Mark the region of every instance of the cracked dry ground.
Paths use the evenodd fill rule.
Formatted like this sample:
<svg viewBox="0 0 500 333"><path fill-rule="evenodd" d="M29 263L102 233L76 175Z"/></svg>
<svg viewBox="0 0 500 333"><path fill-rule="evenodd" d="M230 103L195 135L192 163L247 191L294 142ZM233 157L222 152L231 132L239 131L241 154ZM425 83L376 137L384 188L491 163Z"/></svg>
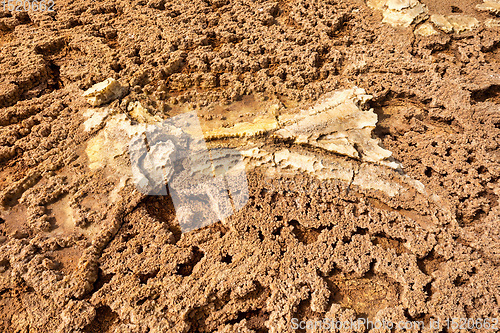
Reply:
<svg viewBox="0 0 500 333"><path fill-rule="evenodd" d="M500 208L498 204L500 168L500 31L482 25L472 32L415 36L412 28L397 28L382 24L381 14L357 0L333 1L160 0L112 1L57 1L55 13L0 13L0 332L291 332L291 318L305 320L313 318L415 320L500 317ZM202 122L214 121L229 127L233 110L242 108L249 120L266 101L278 101L284 109L309 104L325 93L355 86L366 89L379 120L373 134L403 165L402 173L424 185L424 192L408 191L395 196L339 180L321 180L306 171L270 175L257 167L248 171L250 199L243 209L224 221L181 235L170 198L144 196L129 182L122 183L111 166L90 168L85 148L101 128L86 132L83 125L89 107L81 93L110 76L130 87L125 96L104 107L126 114L128 104L137 101L163 119L196 107ZM467 11L481 1L443 1L432 3L432 10L448 15L456 5ZM258 138L268 147L297 149L294 144L264 136ZM244 138L212 140L210 145L229 147L246 145ZM325 153L310 147L301 147L319 156ZM343 156L334 157L354 164L359 162ZM433 331L452 332L445 327Z"/></svg>

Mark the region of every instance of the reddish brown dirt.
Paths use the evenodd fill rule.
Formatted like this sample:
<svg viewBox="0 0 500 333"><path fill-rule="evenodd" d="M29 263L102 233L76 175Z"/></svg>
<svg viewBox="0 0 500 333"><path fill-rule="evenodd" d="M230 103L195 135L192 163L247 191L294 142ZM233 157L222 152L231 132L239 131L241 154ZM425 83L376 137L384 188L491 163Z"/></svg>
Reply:
<svg viewBox="0 0 500 333"><path fill-rule="evenodd" d="M500 31L481 27L472 32L416 37L411 30L382 25L381 16L359 0L333 1L168 0L56 1L56 13L0 13L0 332L291 332L291 319L344 318L419 320L457 318L500 318L500 187ZM327 92L357 85L374 96L371 105L380 118L374 133L402 164L404 173L425 185L426 195L391 198L375 191L366 191L339 181L320 181L304 174L270 177L255 170L249 173L250 200L242 210L225 221L181 235L170 198L141 196L129 183L120 192L121 200L114 202L109 197L117 182L110 169L89 170L85 147L99 129L85 133L82 125L88 105L81 95L86 89L110 76L131 87L125 96L107 106L125 113L128 102L137 100L163 118L194 107L204 120L232 111L236 104L276 98L289 107L311 102ZM449 14L459 11L483 19L493 16L473 10L477 1L424 1L432 13ZM68 225L68 210L77 217Z"/></svg>

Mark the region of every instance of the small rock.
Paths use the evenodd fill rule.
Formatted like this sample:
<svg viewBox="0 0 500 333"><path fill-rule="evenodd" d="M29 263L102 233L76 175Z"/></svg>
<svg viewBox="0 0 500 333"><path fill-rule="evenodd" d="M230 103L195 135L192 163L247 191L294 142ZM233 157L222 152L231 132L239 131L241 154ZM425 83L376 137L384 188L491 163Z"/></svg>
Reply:
<svg viewBox="0 0 500 333"><path fill-rule="evenodd" d="M13 232L12 231L11 236L12 238L19 239L27 238L29 235L27 231L25 230L17 230Z"/></svg>
<svg viewBox="0 0 500 333"><path fill-rule="evenodd" d="M131 117L131 118L140 123L148 123L152 124L161 121L161 118L157 116L153 116L148 109L143 106L139 101L137 101L129 104L128 104L127 108Z"/></svg>
<svg viewBox="0 0 500 333"><path fill-rule="evenodd" d="M500 19L489 19L485 21L485 23L486 27L491 28L500 28Z"/></svg>
<svg viewBox="0 0 500 333"><path fill-rule="evenodd" d="M125 89L119 83L119 82L112 78L109 78L104 81L96 84L83 93L83 97L86 97L89 104L93 106L99 106L121 97Z"/></svg>
<svg viewBox="0 0 500 333"><path fill-rule="evenodd" d="M485 3L476 5L476 9L479 11L488 11L496 15L500 14L500 2L490 1L485 1L483 2Z"/></svg>
<svg viewBox="0 0 500 333"><path fill-rule="evenodd" d="M42 260L42 266L46 268L51 270L55 269L59 266L58 263L51 260L47 258L46 258Z"/></svg>
<svg viewBox="0 0 500 333"><path fill-rule="evenodd" d="M471 31L479 26L479 22L476 18L468 16L462 15L451 15L447 16L434 14L430 18L431 22L435 24L438 28L448 33L454 31L455 33L459 33L465 31Z"/></svg>
<svg viewBox="0 0 500 333"><path fill-rule="evenodd" d="M429 36L434 35L438 33L430 23L426 22L416 28L414 32L417 35L424 36Z"/></svg>
<svg viewBox="0 0 500 333"><path fill-rule="evenodd" d="M406 27L410 26L413 23L417 23L426 18L428 9L427 7L416 0L369 0L367 3L369 7L382 11L383 17L383 22L391 25L395 27L399 26Z"/></svg>

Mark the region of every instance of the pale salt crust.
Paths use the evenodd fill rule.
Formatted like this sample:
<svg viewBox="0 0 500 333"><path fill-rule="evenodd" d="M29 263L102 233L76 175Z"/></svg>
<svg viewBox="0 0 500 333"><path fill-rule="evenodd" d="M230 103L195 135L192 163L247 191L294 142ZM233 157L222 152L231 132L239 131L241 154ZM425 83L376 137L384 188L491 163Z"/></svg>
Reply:
<svg viewBox="0 0 500 333"><path fill-rule="evenodd" d="M485 1L483 2L485 3L476 5L476 9L480 11L488 11L496 15L499 15L500 13L500 1Z"/></svg>
<svg viewBox="0 0 500 333"><path fill-rule="evenodd" d="M284 115L278 118L283 127L275 133L275 137L298 144L321 148L334 153L395 168L401 167L398 163L387 160L393 153L380 147L378 141L371 138L371 134L377 123L377 116L372 109L366 111L362 109L372 96L366 94L364 89L354 88L335 92L320 99L316 105L309 109L301 111L294 115Z"/></svg>
<svg viewBox="0 0 500 333"><path fill-rule="evenodd" d="M211 130L205 133L205 139L210 140L225 138L238 137L249 137L263 134L270 131L278 128L278 123L275 117L270 116L268 117L259 117L255 118L253 122L246 122L238 123L231 127L227 128L219 128Z"/></svg>
<svg viewBox="0 0 500 333"><path fill-rule="evenodd" d="M319 99L317 103L311 107L294 113L285 113L276 118L273 114L256 117L252 122L240 123L228 128L214 129L207 132L211 139L242 137L246 138L246 142L240 148L249 169L262 168L273 174L305 172L320 179L337 179L368 190L379 190L390 196L395 196L413 188L420 192L424 191L423 185L393 169L401 170L401 165L391 158L391 152L379 146L379 141L371 136L377 122L377 116L372 109L365 110L367 103L372 97L359 87L330 93ZM86 128L103 127L88 143L86 151L91 169L111 167L117 175L124 178L123 183L132 178L130 167L124 158L129 147L129 142L133 136L144 132L149 121L156 119L148 110L136 103L131 103L129 117L133 118L134 122L124 114L113 114L108 110L90 109L87 113ZM266 132L276 140L295 143L288 149L277 149L269 146L257 136ZM318 154L308 150L308 147L321 148L325 153ZM340 154L350 158L339 157Z"/></svg>
<svg viewBox="0 0 500 333"><path fill-rule="evenodd" d="M104 81L98 83L94 85L90 88L84 92L83 97L86 97L88 103L93 106L99 106L103 104L107 103L117 98L121 97L125 90L114 78L109 78Z"/></svg>
<svg viewBox="0 0 500 333"><path fill-rule="evenodd" d="M470 16L460 15L450 15L446 16L442 15L434 14L430 18L431 22L435 24L441 30L448 33L454 31L455 33L459 33L465 31L470 31L478 27L479 27L479 21L475 18Z"/></svg>
<svg viewBox="0 0 500 333"><path fill-rule="evenodd" d="M127 109L130 117L136 121L140 123L146 123L151 124L156 123L162 120L159 116L153 116L150 111L143 106L139 101L129 103Z"/></svg>
<svg viewBox="0 0 500 333"><path fill-rule="evenodd" d="M263 148L254 148L247 150L241 152L246 158L248 168L260 168L264 170L271 176L288 175L292 175L298 172L303 172L322 180L339 180L358 187L365 190L378 190L392 197L400 195L413 189L421 193L425 193L425 189L422 183L407 176L398 173L379 165L368 163L360 163L353 160L340 159L334 156L323 156L319 157L312 152L299 148L283 149L272 152L268 151Z"/></svg>
<svg viewBox="0 0 500 333"><path fill-rule="evenodd" d="M415 28L414 32L416 35L425 36L429 36L433 35L438 34L438 32L431 23L426 22L424 23L423 23L416 28Z"/></svg>
<svg viewBox="0 0 500 333"><path fill-rule="evenodd" d="M389 160L392 153L379 146L378 141L370 137L378 118L371 108L365 112L363 109L372 96L366 94L363 89L353 88L332 93L323 97L311 108L302 110L295 114L285 114L279 117L279 122L282 127L273 134L276 138L295 143L291 148L274 149L255 142L254 147L242 151L249 168L260 168L266 170L270 175L274 176L304 172L319 179L337 179L359 187L365 190L378 190L392 197L414 189L421 193L425 191L424 187L421 183L390 169L402 167L398 162ZM307 149L307 147L317 147L331 153L317 154ZM350 159L341 158L336 154L350 157Z"/></svg>
<svg viewBox="0 0 500 333"><path fill-rule="evenodd" d="M394 27L408 27L413 24L417 24L428 19L429 15L427 7L416 0L367 0L367 5L373 9L382 11L383 18L382 22L386 23ZM480 26L480 21L475 17L463 15L450 15L430 14L430 21L439 29L446 33L459 33L476 29ZM476 6L477 11L487 11L496 15L500 14L500 1L484 1L484 3ZM430 36L438 33L430 23L426 22L414 29L414 34L422 36ZM498 22L493 19L489 19L484 22L486 27L493 28L498 26Z"/></svg>
<svg viewBox="0 0 500 333"><path fill-rule="evenodd" d="M426 19L428 10L426 6L417 0L368 0L367 2L368 6L374 9L382 11L383 17L383 22L395 26L408 27L413 23L417 23Z"/></svg>
<svg viewBox="0 0 500 333"><path fill-rule="evenodd" d="M489 28L500 28L500 19L489 19L485 21L485 26Z"/></svg>

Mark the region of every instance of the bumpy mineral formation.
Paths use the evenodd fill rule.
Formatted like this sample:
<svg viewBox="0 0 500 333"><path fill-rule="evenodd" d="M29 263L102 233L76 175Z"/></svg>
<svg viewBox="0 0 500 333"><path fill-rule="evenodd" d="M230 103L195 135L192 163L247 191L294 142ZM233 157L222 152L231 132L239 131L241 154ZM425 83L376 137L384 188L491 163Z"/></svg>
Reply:
<svg viewBox="0 0 500 333"><path fill-rule="evenodd" d="M57 16L41 11L0 13L0 286L0 332L220 332L292 332L292 317L301 321L329 318L331 323L361 320L414 323L425 318L429 333L429 318L442 324L433 331L444 331L447 317L474 318L471 331L494 331L492 319L499 318L500 270L499 140L500 130L498 29L500 16L474 10L481 1L418 1L428 6L430 14L457 14L474 16L481 22L475 33L446 33L430 21L414 22L407 28L380 22L385 17L357 0L327 1L250 1L246 0L144 1L58 1ZM363 160L364 153L355 145L356 158L313 145L320 137L303 144L272 134L302 122L299 111L325 93L354 83L376 96L378 121L374 133L404 166L404 172ZM156 125L150 117L172 118L195 107L211 154L191 156L197 174L216 173L226 178L203 188L190 173L167 183L178 196L151 196L139 191L131 173L130 136ZM171 144L175 138L154 137L139 146L141 174L169 176L168 161L177 160ZM110 76L133 87L124 99L105 102L106 90L95 89L88 104L82 92ZM407 11L415 2L378 1L384 5L386 23L391 11ZM239 165L235 148L242 151L247 170L227 177L228 166ZM223 221L198 228L197 215L210 214ZM240 173L248 180L248 197L238 187ZM194 212L186 207L191 197L204 199Z"/></svg>
<svg viewBox="0 0 500 333"><path fill-rule="evenodd" d="M206 140L215 140L236 137L244 138L238 147L246 158L248 168L262 167L272 173L279 173L296 170L306 172L320 179L336 179L356 185L362 188L379 190L393 197L409 188L417 188L422 191L422 186L386 170L382 166L398 169L402 166L391 158L391 152L379 146L379 141L371 136L377 122L377 115L365 105L373 97L361 89L356 87L327 94L310 107L305 109L282 110L282 114L276 117L277 108L271 108L264 110L251 121L239 123L229 127L214 128L209 122L206 126L211 129L203 134ZM130 103L128 109L130 117L139 123L134 123L124 114L117 114L109 109L92 109L86 112L88 119L84 124L87 130L106 124L88 144L86 150L92 170L108 166L125 179L134 178L137 185L142 183L131 174L139 174L128 167L124 157L128 148L132 159L134 150L132 137L145 132L150 125L145 124L157 120L139 103ZM265 133L281 142L291 142L295 144L286 148L267 144L265 137L256 137ZM171 155L174 150L153 146L149 150L157 153L154 158L158 158L164 151ZM156 167L154 162L146 158L138 164L145 164L145 170L152 170ZM190 168L194 173L197 169L202 175L205 163ZM324 152L319 155L307 150L313 148L320 148ZM176 130L169 125L169 132ZM179 136L184 132L179 128ZM340 154L349 158L339 158ZM253 136L256 141L250 141ZM370 163L382 165L377 166Z"/></svg>
<svg viewBox="0 0 500 333"><path fill-rule="evenodd" d="M449 16L434 14L429 18L437 27L445 32L450 32L454 31L456 33L460 33L460 32L473 30L479 26L479 22L476 18L468 16L462 15L447 15Z"/></svg>
<svg viewBox="0 0 500 333"><path fill-rule="evenodd" d="M428 13L428 8L417 0L367 0L367 5L373 9L382 11L383 17L382 22L389 24L395 27L408 27L414 23L427 21L415 28L414 33L421 36L430 36L438 33L427 20L430 14L430 21L439 29L447 33L455 32L456 33L473 30L479 27L480 21L476 18L471 16L455 14L456 15L445 15L434 13ZM477 11L487 11L495 15L500 14L500 1L497 0L491 1L484 0L484 3L476 5ZM500 24L493 19L484 20L485 27L494 28Z"/></svg>
<svg viewBox="0 0 500 333"><path fill-rule="evenodd" d="M209 140L214 139L234 137L246 137L258 135L262 134L271 130L275 130L278 126L277 120L274 117L270 116L268 117L261 117L255 118L253 122L246 122L238 123L231 127L227 128L221 128L215 129L205 133L205 137Z"/></svg>
<svg viewBox="0 0 500 333"><path fill-rule="evenodd" d="M434 35L438 33L435 29L431 23L425 22L418 26L414 31L415 34L422 36L429 36Z"/></svg>
<svg viewBox="0 0 500 333"><path fill-rule="evenodd" d="M371 133L377 122L377 116L372 109L366 111L362 109L366 103L372 96L366 94L364 89L354 88L347 90L339 91L326 96L310 109L302 111L294 115L283 115L278 119L285 126L274 134L278 137L285 140L291 140L295 143L308 145L325 149L325 150L365 161L383 164L396 169L399 165L398 163L386 161L393 153L380 147L378 141L371 137Z"/></svg>
<svg viewBox="0 0 500 333"><path fill-rule="evenodd" d="M150 124L161 121L161 118L157 116L153 116L149 111L148 109L144 107L141 103L137 101L138 102L133 102L129 104L127 108L131 117L131 118L140 123L150 123Z"/></svg>
<svg viewBox="0 0 500 333"><path fill-rule="evenodd" d="M119 83L119 82L112 78L109 78L104 81L96 84L84 92L83 96L87 98L88 103L93 106L98 106L109 102L115 99L120 97L124 91L124 89Z"/></svg>
<svg viewBox="0 0 500 333"><path fill-rule="evenodd" d="M482 11L488 11L492 13L497 15L500 14L500 3L498 0L496 1L484 1L484 3L482 4L478 4L476 7L477 10Z"/></svg>
<svg viewBox="0 0 500 333"><path fill-rule="evenodd" d="M485 21L485 26L489 28L499 28L500 26L500 19L489 19Z"/></svg>
<svg viewBox="0 0 500 333"><path fill-rule="evenodd" d="M395 26L409 27L413 22L419 22L427 17L427 7L419 2L418 0L368 0L367 5L374 9L381 10L383 15L383 22Z"/></svg>
<svg viewBox="0 0 500 333"><path fill-rule="evenodd" d="M367 190L377 190L391 197L405 193L412 189L423 194L424 190L423 185L419 182L384 167L369 163L360 163L356 161L342 158L332 155L318 155L318 154L299 147L294 147L290 149L279 149L273 152L268 151L263 148L254 148L241 152L247 159L248 168L259 168L265 170L271 175L277 175L296 174L297 171L304 172L318 179L323 180L328 179L337 180L357 186L362 189Z"/></svg>

